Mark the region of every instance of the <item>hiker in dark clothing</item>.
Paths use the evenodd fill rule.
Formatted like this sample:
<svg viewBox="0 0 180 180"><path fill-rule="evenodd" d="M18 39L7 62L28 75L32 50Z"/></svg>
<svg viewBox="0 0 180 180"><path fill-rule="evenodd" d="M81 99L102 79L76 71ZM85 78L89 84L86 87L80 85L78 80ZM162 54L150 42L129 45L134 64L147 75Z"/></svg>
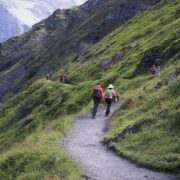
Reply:
<svg viewBox="0 0 180 180"><path fill-rule="evenodd" d="M46 79L49 81L53 80L52 79L52 73L50 72L49 71L46 75Z"/></svg>
<svg viewBox="0 0 180 180"><path fill-rule="evenodd" d="M97 112L97 109L101 100L103 99L103 90L99 83L97 83L96 86L95 85L91 92L91 96L93 97L94 106L92 112L92 119L95 119L95 116Z"/></svg>
<svg viewBox="0 0 180 180"><path fill-rule="evenodd" d="M46 75L46 79L49 80L50 74L48 72Z"/></svg>
<svg viewBox="0 0 180 180"><path fill-rule="evenodd" d="M64 83L67 83L68 78L67 80L67 76L68 75L64 74Z"/></svg>
<svg viewBox="0 0 180 180"><path fill-rule="evenodd" d="M63 84L64 80L64 75L62 73L60 76L60 82L62 82Z"/></svg>
<svg viewBox="0 0 180 180"><path fill-rule="evenodd" d="M105 116L107 117L108 116L110 112L110 108L113 101L117 101L117 97L116 93L113 88L115 87L111 84L110 84L107 89L104 96L106 104L107 104L107 107Z"/></svg>
<svg viewBox="0 0 180 180"><path fill-rule="evenodd" d="M53 73L49 72L49 79L51 82L52 78L52 74Z"/></svg>

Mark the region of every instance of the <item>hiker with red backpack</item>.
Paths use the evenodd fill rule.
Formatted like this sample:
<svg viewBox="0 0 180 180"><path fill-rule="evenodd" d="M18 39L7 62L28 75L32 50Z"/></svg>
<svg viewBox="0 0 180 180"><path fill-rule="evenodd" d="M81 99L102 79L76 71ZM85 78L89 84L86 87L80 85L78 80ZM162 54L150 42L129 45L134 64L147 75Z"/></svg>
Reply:
<svg viewBox="0 0 180 180"><path fill-rule="evenodd" d="M97 83L94 87L91 92L91 95L93 99L94 104L92 112L92 119L95 119L95 116L97 112L97 109L99 105L100 101L102 101L103 97L103 90L99 83Z"/></svg>
<svg viewBox="0 0 180 180"><path fill-rule="evenodd" d="M104 97L105 101L107 105L106 114L105 115L107 118L110 112L110 108L113 101L117 102L115 101L117 101L117 96L115 90L113 88L115 87L111 84L109 84L109 85L105 92Z"/></svg>
<svg viewBox="0 0 180 180"><path fill-rule="evenodd" d="M61 80L59 81L63 83L64 81L64 75L62 73L59 78Z"/></svg>

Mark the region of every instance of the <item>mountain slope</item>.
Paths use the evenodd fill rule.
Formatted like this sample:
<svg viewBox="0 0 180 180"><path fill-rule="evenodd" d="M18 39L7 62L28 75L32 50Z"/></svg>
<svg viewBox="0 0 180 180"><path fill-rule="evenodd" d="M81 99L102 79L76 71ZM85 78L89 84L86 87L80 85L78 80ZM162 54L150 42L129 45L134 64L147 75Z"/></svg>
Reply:
<svg viewBox="0 0 180 180"><path fill-rule="evenodd" d="M109 83L113 83L117 92L122 100L122 105L112 117L108 125L108 131L104 141L121 155L141 165L159 170L168 171L179 172L180 137L179 130L179 110L180 106L179 102L180 76L180 56L179 52L180 42L179 27L180 21L179 14L180 4L178 0L173 1L162 0L160 3L143 13L138 15L93 45L85 52L77 56L77 51L79 44L71 44L82 40L81 38L87 36L76 36L78 30L70 33L69 38L61 49L64 53L59 50L59 42L51 46L47 52L40 54L37 58L30 62L29 66L34 67L39 69L39 74L35 76L23 87L17 92L6 97L5 101L0 107L0 134L1 154L3 158L0 161L0 177L4 178L6 176L20 178L26 177L47 178L51 177L55 178L80 179L81 172L77 166L62 153L59 154L57 150L58 139L67 133L72 124L72 119L71 115L78 113L83 109L85 111L90 111L92 103L87 104L89 92L96 82L100 82L105 89ZM55 63L53 74L53 82L47 83L41 75L45 67L51 67L51 62ZM160 76L154 76L147 70L154 64L162 66L162 71ZM59 74L66 72L68 74L70 85L59 83ZM1 72L1 76L4 77L20 65L17 64L7 71ZM157 82L161 82L162 88L157 91L153 89ZM48 53L51 60L46 65L42 64L43 58L47 61ZM172 79L172 73L176 72L176 78ZM72 175L68 170L72 163ZM86 27L86 22L82 25L82 29ZM81 26L78 31L82 34ZM131 126L136 130L131 129L127 131ZM71 47L73 49L65 49ZM37 157L41 155L40 159Z"/></svg>
<svg viewBox="0 0 180 180"><path fill-rule="evenodd" d="M11 0L5 1L7 0L0 0L0 5L1 9L0 14L1 18L0 19L1 28L0 35L0 42L4 41L12 37L13 36L21 34L31 28L31 26L45 18L46 18L54 11L58 8L65 9L78 5L82 4L84 1L67 0L66 1L58 0L51 1L47 0L46 1L42 0L38 1L34 0L27 1L17 0L18 1Z"/></svg>
<svg viewBox="0 0 180 180"><path fill-rule="evenodd" d="M0 80L1 80L0 84L5 88L0 91L0 97L2 97L18 83L20 84L28 80L26 76L29 78L36 75L36 71L38 71L38 75L41 73L46 73L50 69L52 70L58 68L62 61L69 53L73 54L74 59L85 52L90 46L97 42L107 34L137 14L149 8L160 0L148 1L137 0L135 1L121 1L99 0L100 1L91 0L78 8L66 10L58 10L51 16L47 19L33 26L32 30L19 37L13 38L2 44L0 63L0 71L5 74ZM6 85L6 80L12 77L17 72L21 71L21 76L13 81L10 84ZM6 70L11 68L14 69L6 74ZM17 64L18 62L18 66L14 68Z"/></svg>

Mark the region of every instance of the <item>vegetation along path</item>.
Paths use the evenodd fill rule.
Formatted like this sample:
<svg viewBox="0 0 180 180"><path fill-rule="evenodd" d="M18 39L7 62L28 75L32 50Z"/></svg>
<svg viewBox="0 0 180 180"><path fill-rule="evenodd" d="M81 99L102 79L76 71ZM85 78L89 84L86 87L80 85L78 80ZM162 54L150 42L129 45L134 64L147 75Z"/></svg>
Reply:
<svg viewBox="0 0 180 180"><path fill-rule="evenodd" d="M84 172L84 176L86 179L101 180L169 180L178 179L171 175L163 173L156 172L143 168L131 163L124 159L119 157L113 152L109 150L102 144L104 132L106 128L108 118L105 118L105 110L100 109L97 114L96 119L91 119L91 113L87 114L87 115L76 118L75 124L69 136L63 140L62 144L65 150L78 162L79 162ZM115 111L117 107L113 106L112 111Z"/></svg>

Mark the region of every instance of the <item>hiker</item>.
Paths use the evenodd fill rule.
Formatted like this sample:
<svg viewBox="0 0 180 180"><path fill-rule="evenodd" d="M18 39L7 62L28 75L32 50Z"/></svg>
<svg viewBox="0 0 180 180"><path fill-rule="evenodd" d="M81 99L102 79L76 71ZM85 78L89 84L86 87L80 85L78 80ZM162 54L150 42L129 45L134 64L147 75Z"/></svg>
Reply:
<svg viewBox="0 0 180 180"><path fill-rule="evenodd" d="M68 75L64 74L64 83L67 83L67 76Z"/></svg>
<svg viewBox="0 0 180 180"><path fill-rule="evenodd" d="M46 79L49 80L49 78L50 74L48 72L46 75Z"/></svg>
<svg viewBox="0 0 180 180"><path fill-rule="evenodd" d="M155 65L153 65L150 69L150 71L153 73L151 74L155 74L157 69Z"/></svg>
<svg viewBox="0 0 180 180"><path fill-rule="evenodd" d="M160 76L161 70L160 66L159 65L156 69L156 75Z"/></svg>
<svg viewBox="0 0 180 180"><path fill-rule="evenodd" d="M49 72L49 79L51 82L52 78L52 74L53 73Z"/></svg>
<svg viewBox="0 0 180 180"><path fill-rule="evenodd" d="M46 79L50 81L51 79L51 73L49 71L46 75Z"/></svg>
<svg viewBox="0 0 180 180"><path fill-rule="evenodd" d="M64 82L64 75L62 73L60 76L60 82Z"/></svg>
<svg viewBox="0 0 180 180"><path fill-rule="evenodd" d="M103 90L99 83L97 83L93 88L91 92L91 95L93 99L94 104L92 112L92 119L95 119L95 116L97 112L97 109L99 105L100 101L102 101L103 97Z"/></svg>
<svg viewBox="0 0 180 180"><path fill-rule="evenodd" d="M117 96L115 90L113 88L115 87L111 84L110 83L106 90L104 95L105 101L107 105L106 113L105 115L107 118L110 112L110 108L113 101L117 101Z"/></svg>

